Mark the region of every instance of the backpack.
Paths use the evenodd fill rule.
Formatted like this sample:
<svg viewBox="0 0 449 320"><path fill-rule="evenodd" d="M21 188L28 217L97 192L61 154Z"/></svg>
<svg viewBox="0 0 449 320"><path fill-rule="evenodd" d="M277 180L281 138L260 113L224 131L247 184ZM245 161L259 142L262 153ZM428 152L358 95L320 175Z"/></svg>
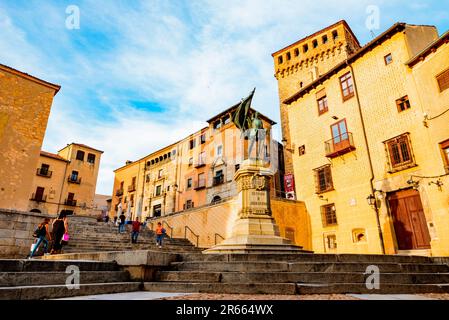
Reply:
<svg viewBox="0 0 449 320"><path fill-rule="evenodd" d="M45 225L39 225L36 229L33 234L33 237L37 238L43 236L45 236L47 232L46 233L46 229Z"/></svg>

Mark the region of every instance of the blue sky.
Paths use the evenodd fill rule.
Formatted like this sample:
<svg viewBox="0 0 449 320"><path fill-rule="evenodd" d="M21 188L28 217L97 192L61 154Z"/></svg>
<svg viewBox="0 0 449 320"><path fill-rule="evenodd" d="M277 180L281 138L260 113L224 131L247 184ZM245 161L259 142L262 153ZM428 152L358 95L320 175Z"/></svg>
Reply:
<svg viewBox="0 0 449 320"><path fill-rule="evenodd" d="M97 193L112 194L113 169L123 165L126 160L134 160L177 140L204 126L207 119L237 102L257 86L253 106L279 123L278 95L271 53L301 38L341 19L346 19L363 45L372 38L366 23L368 5L378 5L380 12L380 29L373 32L377 35L398 21L414 24L436 25L441 33L449 30L449 0L438 1L350 0L331 1L307 0L242 0L138 1L102 0L66 1L0 0L0 62L62 86L62 90L55 98L44 142L44 150L55 152L70 142L79 142L104 150L97 189ZM66 7L74 4L80 8L80 30L66 29ZM279 124L274 136L280 138Z"/></svg>

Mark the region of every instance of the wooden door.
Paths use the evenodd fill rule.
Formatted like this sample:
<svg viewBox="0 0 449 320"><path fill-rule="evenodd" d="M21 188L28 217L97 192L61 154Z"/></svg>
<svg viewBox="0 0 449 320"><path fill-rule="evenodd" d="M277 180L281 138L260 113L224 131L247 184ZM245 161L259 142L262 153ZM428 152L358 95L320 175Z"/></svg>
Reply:
<svg viewBox="0 0 449 320"><path fill-rule="evenodd" d="M413 189L411 190L398 191L389 196L389 204L391 213L393 217L393 221L399 250L430 249L430 235L427 226L426 219L424 214L419 192Z"/></svg>

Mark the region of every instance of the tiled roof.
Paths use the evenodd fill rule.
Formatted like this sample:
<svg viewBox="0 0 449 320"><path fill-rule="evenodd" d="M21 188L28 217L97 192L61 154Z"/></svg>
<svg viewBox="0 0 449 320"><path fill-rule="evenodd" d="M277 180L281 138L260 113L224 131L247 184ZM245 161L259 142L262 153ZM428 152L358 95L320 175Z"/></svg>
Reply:
<svg viewBox="0 0 449 320"><path fill-rule="evenodd" d="M69 162L68 160L60 156L59 155L44 151L40 151L40 155L45 157L52 158L56 160L64 161L65 162Z"/></svg>

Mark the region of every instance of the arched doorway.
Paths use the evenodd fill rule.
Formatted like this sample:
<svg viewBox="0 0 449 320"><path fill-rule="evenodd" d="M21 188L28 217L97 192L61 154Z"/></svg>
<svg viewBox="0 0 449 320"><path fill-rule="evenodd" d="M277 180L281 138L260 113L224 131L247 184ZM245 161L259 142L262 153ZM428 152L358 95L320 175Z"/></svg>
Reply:
<svg viewBox="0 0 449 320"><path fill-rule="evenodd" d="M212 200L212 204L213 204L220 202L222 200L220 196L214 196Z"/></svg>

